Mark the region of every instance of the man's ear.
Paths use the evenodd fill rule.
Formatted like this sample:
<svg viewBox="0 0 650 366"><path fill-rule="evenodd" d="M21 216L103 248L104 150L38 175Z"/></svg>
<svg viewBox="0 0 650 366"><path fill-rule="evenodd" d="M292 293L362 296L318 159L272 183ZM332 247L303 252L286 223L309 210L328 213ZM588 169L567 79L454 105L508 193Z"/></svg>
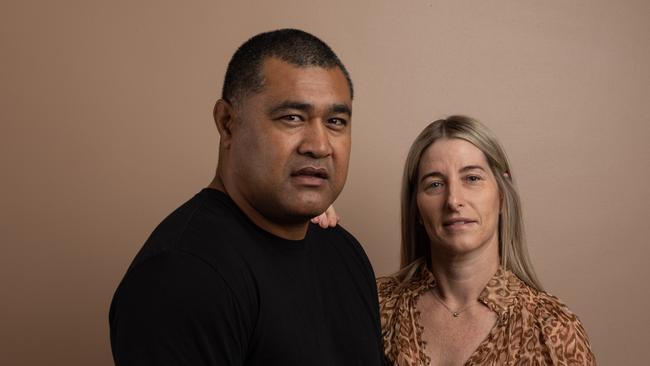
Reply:
<svg viewBox="0 0 650 366"><path fill-rule="evenodd" d="M228 101L223 99L219 99L216 103L213 111L213 115L218 131L220 135L220 146L224 148L228 148L229 147L232 135L232 131L231 131L233 123L235 117L234 113L235 113L233 105Z"/></svg>

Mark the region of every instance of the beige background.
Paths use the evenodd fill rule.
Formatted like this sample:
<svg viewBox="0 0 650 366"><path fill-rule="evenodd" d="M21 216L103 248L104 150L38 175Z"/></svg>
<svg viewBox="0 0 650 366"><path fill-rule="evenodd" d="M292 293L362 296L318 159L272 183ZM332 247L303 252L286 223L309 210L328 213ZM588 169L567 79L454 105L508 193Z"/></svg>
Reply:
<svg viewBox="0 0 650 366"><path fill-rule="evenodd" d="M4 1L0 5L1 54L0 61L1 172L0 215L0 362L4 365L111 365L106 314L112 294L133 256L159 220L211 180L217 156L217 132L211 120L211 109L218 96L227 60L241 42L258 32L288 26L309 30L329 42L347 65L356 85L352 160L348 184L337 204L345 226L362 241L378 275L387 274L398 268L398 193L403 159L412 140L428 121L454 113L468 114L484 121L498 134L509 153L524 202L530 250L545 286L571 306L584 322L601 365L646 365L650 299L648 266L650 150L650 1L318 1L232 2L219 1Z"/></svg>

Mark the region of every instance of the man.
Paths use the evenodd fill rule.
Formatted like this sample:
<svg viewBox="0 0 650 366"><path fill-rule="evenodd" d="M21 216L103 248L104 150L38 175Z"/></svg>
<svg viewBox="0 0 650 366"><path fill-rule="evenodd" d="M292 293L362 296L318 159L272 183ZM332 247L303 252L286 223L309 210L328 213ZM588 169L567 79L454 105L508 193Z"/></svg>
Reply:
<svg viewBox="0 0 650 366"><path fill-rule="evenodd" d="M110 311L111 339L115 363L122 365L380 365L383 359L376 290L372 268L360 244L341 227L326 230L309 223L309 219L323 212L338 196L346 180L351 140L351 118L352 84L344 66L328 46L317 38L299 30L285 29L257 35L242 45L232 57L226 73L222 97L214 107L214 116L220 136L219 160L216 175L211 184L175 211L158 226L134 260L115 294Z"/></svg>

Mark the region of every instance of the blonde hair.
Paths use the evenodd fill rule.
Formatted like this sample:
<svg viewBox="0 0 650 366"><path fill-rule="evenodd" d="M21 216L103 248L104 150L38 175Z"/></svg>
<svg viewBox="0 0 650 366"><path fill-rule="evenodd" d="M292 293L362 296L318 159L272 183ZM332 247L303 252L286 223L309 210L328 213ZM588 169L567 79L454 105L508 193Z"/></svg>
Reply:
<svg viewBox="0 0 650 366"><path fill-rule="evenodd" d="M401 196L401 224L402 238L400 271L394 276L404 283L412 276L417 266L423 261L429 263L431 254L430 240L422 224L418 224L419 214L416 200L420 160L425 150L439 138L457 138L470 142L483 152L495 178L502 198L502 209L499 221L499 248L501 265L510 270L531 287L542 291L542 287L536 275L529 257L525 240L520 199L512 179L512 174L506 154L489 129L477 121L469 117L457 115L435 121L428 125L413 142L405 163Z"/></svg>

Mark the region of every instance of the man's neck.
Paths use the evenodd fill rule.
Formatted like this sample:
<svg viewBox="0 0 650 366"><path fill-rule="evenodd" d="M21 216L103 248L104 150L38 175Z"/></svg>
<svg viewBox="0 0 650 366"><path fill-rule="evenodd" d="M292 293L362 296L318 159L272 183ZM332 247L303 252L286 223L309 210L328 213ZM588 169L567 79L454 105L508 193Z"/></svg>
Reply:
<svg viewBox="0 0 650 366"><path fill-rule="evenodd" d="M246 216L256 225L262 229L278 237L289 240L301 240L305 238L308 229L309 221L292 225L286 224L281 225L270 220L263 215L258 211L244 198L236 195L232 195L228 192L217 173L217 175L207 187L221 191L228 195Z"/></svg>

